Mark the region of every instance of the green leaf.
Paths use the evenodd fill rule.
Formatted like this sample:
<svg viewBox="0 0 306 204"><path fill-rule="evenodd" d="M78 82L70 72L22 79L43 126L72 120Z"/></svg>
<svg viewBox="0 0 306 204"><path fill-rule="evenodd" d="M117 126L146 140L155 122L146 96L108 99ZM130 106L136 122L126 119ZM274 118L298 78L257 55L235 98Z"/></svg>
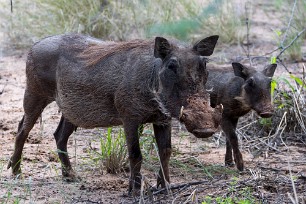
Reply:
<svg viewBox="0 0 306 204"><path fill-rule="evenodd" d="M302 79L301 79L297 77L292 74L290 74L290 78L294 79L298 84L304 88L306 88L306 86Z"/></svg>
<svg viewBox="0 0 306 204"><path fill-rule="evenodd" d="M276 80L272 79L271 84L271 92L272 98L274 95L274 93L277 86L277 84Z"/></svg>
<svg viewBox="0 0 306 204"><path fill-rule="evenodd" d="M278 34L276 35L280 37L282 34L283 33L279 30L275 30L275 33Z"/></svg>
<svg viewBox="0 0 306 204"><path fill-rule="evenodd" d="M276 64L276 57L271 57L271 64Z"/></svg>
<svg viewBox="0 0 306 204"><path fill-rule="evenodd" d="M280 77L279 79L285 82L290 88L294 93L295 89L287 79L283 77Z"/></svg>

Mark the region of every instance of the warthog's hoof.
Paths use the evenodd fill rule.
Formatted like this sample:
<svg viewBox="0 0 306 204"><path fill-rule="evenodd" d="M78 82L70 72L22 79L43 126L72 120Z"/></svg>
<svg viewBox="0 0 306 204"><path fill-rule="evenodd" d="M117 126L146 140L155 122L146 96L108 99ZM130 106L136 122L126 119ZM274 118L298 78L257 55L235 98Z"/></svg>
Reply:
<svg viewBox="0 0 306 204"><path fill-rule="evenodd" d="M63 178L62 177L63 181L68 182L79 182L81 181L81 177L77 176L75 172L71 169L67 171L64 171L62 172Z"/></svg>
<svg viewBox="0 0 306 204"><path fill-rule="evenodd" d="M7 168L8 169L12 168L12 174L15 176L21 175L22 171L21 173L20 162L16 162L14 165L12 161L14 160L11 158L8 163Z"/></svg>
<svg viewBox="0 0 306 204"><path fill-rule="evenodd" d="M236 164L232 161L226 161L225 164L225 166L232 167L236 166L234 165Z"/></svg>
<svg viewBox="0 0 306 204"><path fill-rule="evenodd" d="M242 155L240 152L240 151L236 153L234 153L234 160L236 164L237 168L239 171L243 171L244 169L244 164L243 160Z"/></svg>
<svg viewBox="0 0 306 204"><path fill-rule="evenodd" d="M81 177L75 176L73 177L62 177L62 180L69 183L72 182L80 182L82 180Z"/></svg>
<svg viewBox="0 0 306 204"><path fill-rule="evenodd" d="M133 197L139 197L141 194L141 188L135 188L135 187L131 189L129 186L128 192L128 196Z"/></svg>

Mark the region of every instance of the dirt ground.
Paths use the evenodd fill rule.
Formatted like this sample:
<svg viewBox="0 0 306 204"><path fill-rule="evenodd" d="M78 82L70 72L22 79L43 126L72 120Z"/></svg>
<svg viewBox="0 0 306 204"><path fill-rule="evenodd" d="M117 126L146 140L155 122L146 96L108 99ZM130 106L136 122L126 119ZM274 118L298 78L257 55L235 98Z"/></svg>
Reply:
<svg viewBox="0 0 306 204"><path fill-rule="evenodd" d="M101 129L88 130L79 128L70 138L68 148L73 166L81 180L77 182L70 183L62 181L60 166L57 158L56 147L53 135L61 116L55 103L50 104L44 111L41 118L32 130L24 148L22 165L23 177L18 179L14 178L11 174L11 169L7 170L6 166L14 148L14 138L16 134L18 124L23 114L22 104L25 85L25 73L26 51L6 52L3 48L0 53L0 203L124 203L143 202L127 195L129 172L124 172L113 175L106 172L99 164L93 162L92 155L89 151L90 144L98 146L99 135L105 130ZM296 194L300 203L306 202L306 145L305 140L295 139L292 134L286 133L282 136L285 141L274 148L266 148L255 158L249 147L251 143L240 138L240 143L246 167L245 171L239 173L235 167L224 167L224 160L225 149L223 136L219 133L209 139L197 139L186 132L184 127L174 120L173 125L173 144L174 150L170 167L171 185L178 187L167 194L158 194L144 197L144 203L193 203L201 203L206 196L215 197L233 197L251 200L255 203L293 203L290 199ZM274 49L276 44L273 40L272 28L280 24L279 18L271 18L275 13L259 8L253 10L252 21L253 19L251 38L251 53L255 55L261 55ZM244 51L239 46L229 47L224 46L217 49L214 55L214 60L231 61L244 55ZM154 186L159 168L155 161L146 159L142 168L142 172L148 185ZM286 71L279 65L276 75L280 75ZM292 69L297 66L301 67L301 64L289 64ZM254 135L255 140L261 135ZM267 8L266 4L262 8Z"/></svg>

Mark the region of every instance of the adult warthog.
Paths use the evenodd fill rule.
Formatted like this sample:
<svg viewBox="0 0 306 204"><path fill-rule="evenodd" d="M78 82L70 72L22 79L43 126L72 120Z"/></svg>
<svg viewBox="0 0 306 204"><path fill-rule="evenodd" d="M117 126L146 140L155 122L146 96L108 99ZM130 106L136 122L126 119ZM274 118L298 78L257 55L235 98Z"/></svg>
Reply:
<svg viewBox="0 0 306 204"><path fill-rule="evenodd" d="M18 127L18 131L15 143L15 149L8 166L12 168L13 174L21 173L20 164L23 146L30 131L38 118L46 106L53 101L57 103L62 113L60 122L54 134L62 166L62 176L73 179L75 175L70 163L67 152L67 139L77 127L90 128L123 125L125 132L130 164L130 176L129 191L139 189L141 181L140 171L142 159L139 145L138 128L145 123L153 123L154 132L158 147L161 161L161 167L156 184L165 187L165 182L169 182L169 171L168 167L171 150L171 117L177 118L184 122L181 117L188 109L188 98L195 96L199 98L206 95L204 88L207 78L206 63L208 59L203 56L211 56L219 36L211 36L200 41L193 46L185 45L174 40L170 41L158 36L153 40L137 40L126 42L108 42L85 36L72 34L47 37L35 44L29 52L26 67L26 74L27 78L24 99L24 115ZM214 133L213 128L206 125L193 127L195 135L200 137L209 136ZM182 106L186 107L182 113ZM208 100L205 96L202 100ZM212 108L211 114L215 114Z"/></svg>

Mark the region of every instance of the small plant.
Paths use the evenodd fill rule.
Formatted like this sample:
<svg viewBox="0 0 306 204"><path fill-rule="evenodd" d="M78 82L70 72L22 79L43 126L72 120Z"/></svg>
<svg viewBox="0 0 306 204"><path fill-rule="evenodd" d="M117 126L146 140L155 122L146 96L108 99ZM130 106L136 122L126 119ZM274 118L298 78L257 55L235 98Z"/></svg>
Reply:
<svg viewBox="0 0 306 204"><path fill-rule="evenodd" d="M32 193L32 180L30 176L27 180L21 178L19 174L16 178L7 179L3 179L2 181L1 173L2 175L3 165L4 165L1 160L0 163L0 187L2 195L0 195L0 203L11 203L18 204L22 202L22 201L25 202L26 200L31 203L33 202Z"/></svg>
<svg viewBox="0 0 306 204"><path fill-rule="evenodd" d="M202 204L211 204L215 203L220 204L254 204L259 203L256 199L252 194L252 189L248 187L245 187L239 190L238 184L239 180L237 177L234 177L232 181L229 184L227 196L218 196L214 198L210 196L205 196L202 202Z"/></svg>
<svg viewBox="0 0 306 204"><path fill-rule="evenodd" d="M287 126L288 130L293 129L297 132L302 132L306 133L305 114L306 111L305 106L306 102L304 96L305 98L306 86L306 79L298 77L292 74L288 76L281 76L274 79L273 84L271 91L272 95L274 99L274 103L277 108L276 112L281 115L285 112L287 112L288 122Z"/></svg>
<svg viewBox="0 0 306 204"><path fill-rule="evenodd" d="M106 135L102 134L100 136L100 150L94 150L93 153L98 156L93 157L94 162L95 161L101 161L103 166L105 167L108 173L116 174L117 173L125 170L127 166L127 151L125 143L125 137L124 132L121 127L115 132L112 128L108 128L107 131Z"/></svg>

